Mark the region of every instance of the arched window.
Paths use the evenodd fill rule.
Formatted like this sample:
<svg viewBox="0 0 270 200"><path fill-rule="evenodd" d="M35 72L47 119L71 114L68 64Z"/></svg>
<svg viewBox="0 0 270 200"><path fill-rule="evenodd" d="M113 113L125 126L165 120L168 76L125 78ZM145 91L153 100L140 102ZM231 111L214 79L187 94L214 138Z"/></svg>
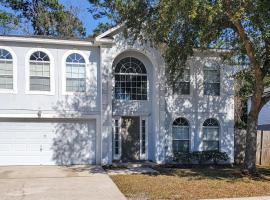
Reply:
<svg viewBox="0 0 270 200"><path fill-rule="evenodd" d="M13 89L13 62L12 55L8 51L4 49L0 49L0 89Z"/></svg>
<svg viewBox="0 0 270 200"><path fill-rule="evenodd" d="M208 95L219 96L220 94L220 68L218 64L213 64L213 63L204 66L204 95Z"/></svg>
<svg viewBox="0 0 270 200"><path fill-rule="evenodd" d="M132 57L128 57L123 59L116 65L115 70L115 98L121 100L147 100L147 72L145 67L143 63L137 59Z"/></svg>
<svg viewBox="0 0 270 200"><path fill-rule="evenodd" d="M86 90L86 64L85 60L81 55L77 53L72 53L74 54L69 55L66 60L66 91L69 92L85 92Z"/></svg>
<svg viewBox="0 0 270 200"><path fill-rule="evenodd" d="M174 154L186 152L189 152L190 146L189 128L189 124L187 120L184 118L176 118L178 119L174 120L172 128L172 135L173 141L172 146L173 144L173 150Z"/></svg>
<svg viewBox="0 0 270 200"><path fill-rule="evenodd" d="M47 54L41 51L35 51L30 57L30 90L33 91L50 91L51 86L50 85L50 60Z"/></svg>
<svg viewBox="0 0 270 200"><path fill-rule="evenodd" d="M203 150L219 150L219 124L217 120L215 119L211 118L206 120L205 121L203 124Z"/></svg>

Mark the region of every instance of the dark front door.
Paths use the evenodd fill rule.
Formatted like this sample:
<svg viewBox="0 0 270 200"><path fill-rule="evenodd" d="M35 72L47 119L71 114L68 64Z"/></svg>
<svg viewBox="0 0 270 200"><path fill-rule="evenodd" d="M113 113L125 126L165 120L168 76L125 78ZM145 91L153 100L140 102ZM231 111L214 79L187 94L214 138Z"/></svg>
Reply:
<svg viewBox="0 0 270 200"><path fill-rule="evenodd" d="M140 159L140 118L138 117L123 117L122 120L121 132L122 140L122 155L121 159L124 161L135 161Z"/></svg>

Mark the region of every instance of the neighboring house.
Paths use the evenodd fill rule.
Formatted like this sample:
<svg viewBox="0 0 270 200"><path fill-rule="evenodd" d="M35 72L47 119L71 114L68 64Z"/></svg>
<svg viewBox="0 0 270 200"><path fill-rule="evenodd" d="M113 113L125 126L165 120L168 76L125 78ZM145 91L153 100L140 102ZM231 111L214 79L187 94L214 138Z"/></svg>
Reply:
<svg viewBox="0 0 270 200"><path fill-rule="evenodd" d="M220 56L221 50L209 50L205 52L197 51L193 57L188 60L188 66L184 71L184 76L179 79L179 90L173 92L166 83L165 72L165 62L158 51L149 46L131 42L123 37L121 25L106 32L92 40L69 40L32 37L0 36L0 165L22 165L57 164L61 165L76 164L110 164L114 160L132 161L141 160L150 160L160 164L171 160L174 152L180 152L210 150L226 151L230 158L229 162L233 162L234 136L234 98L232 68L221 62Z"/></svg>
<svg viewBox="0 0 270 200"><path fill-rule="evenodd" d="M264 105L261 110L259 114L258 121L258 130L270 130L270 101ZM269 88L265 88L264 91L264 95L270 95L270 86ZM251 101L250 97L247 102L248 107L248 111L250 111Z"/></svg>

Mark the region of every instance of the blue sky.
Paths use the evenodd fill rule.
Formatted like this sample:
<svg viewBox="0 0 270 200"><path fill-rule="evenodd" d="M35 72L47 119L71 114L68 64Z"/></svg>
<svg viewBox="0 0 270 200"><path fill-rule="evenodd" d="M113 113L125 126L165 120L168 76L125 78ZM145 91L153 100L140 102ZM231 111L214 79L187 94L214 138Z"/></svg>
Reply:
<svg viewBox="0 0 270 200"><path fill-rule="evenodd" d="M70 8L70 6L77 7L78 9L78 16L82 21L86 29L87 33L87 35L91 34L94 28L99 24L100 20L98 21L93 19L91 15L88 11L87 9L90 7L88 0L59 0L60 2L68 8ZM105 21L105 20L106 19L102 20Z"/></svg>
<svg viewBox="0 0 270 200"><path fill-rule="evenodd" d="M90 8L90 2L89 4L88 0L59 0L59 2L63 4L67 9L70 9L71 5L74 9L75 7L75 12L81 20L83 22L84 26L86 29L87 35L91 35L92 32L99 23L100 22L104 22L109 20L106 19L94 20L92 17L91 13L88 12L88 8ZM10 33L11 34L24 34L23 30L15 30ZM0 9L9 10L7 11L12 12L12 10L10 9L8 9L0 5ZM22 28L28 29L26 28L30 29L27 24L22 25L25 26Z"/></svg>

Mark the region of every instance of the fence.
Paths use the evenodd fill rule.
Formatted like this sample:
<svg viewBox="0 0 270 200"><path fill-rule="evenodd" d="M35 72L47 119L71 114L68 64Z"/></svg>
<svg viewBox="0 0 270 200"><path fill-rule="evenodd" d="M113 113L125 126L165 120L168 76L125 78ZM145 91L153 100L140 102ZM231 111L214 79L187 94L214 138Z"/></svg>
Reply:
<svg viewBox="0 0 270 200"><path fill-rule="evenodd" d="M257 148L256 163L259 165L266 165L270 166L270 131L259 130L257 133Z"/></svg>
<svg viewBox="0 0 270 200"><path fill-rule="evenodd" d="M258 130L257 135L257 148L256 163L259 165L266 165L270 166L270 131L268 130ZM235 163L238 164L242 164L244 160L245 148L245 142L246 132L245 130L235 129Z"/></svg>

